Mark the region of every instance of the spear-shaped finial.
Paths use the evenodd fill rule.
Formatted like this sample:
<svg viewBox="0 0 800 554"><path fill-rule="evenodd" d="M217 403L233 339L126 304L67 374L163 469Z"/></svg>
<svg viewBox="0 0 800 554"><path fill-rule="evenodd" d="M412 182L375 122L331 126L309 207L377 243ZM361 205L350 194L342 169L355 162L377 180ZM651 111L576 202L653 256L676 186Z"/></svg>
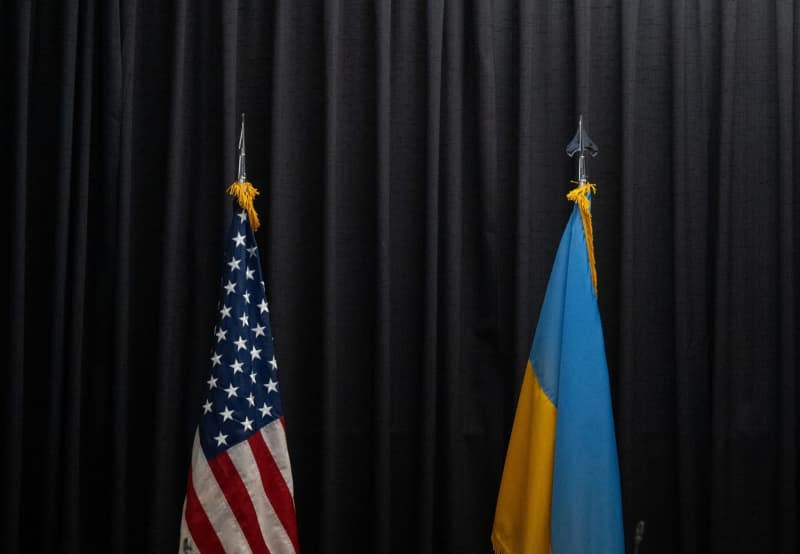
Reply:
<svg viewBox="0 0 800 554"><path fill-rule="evenodd" d="M241 115L241 127L238 145L239 152L238 169L238 183L246 183L246 161L245 138L245 115L244 111Z"/></svg>
<svg viewBox="0 0 800 554"><path fill-rule="evenodd" d="M238 175L237 180L228 187L228 194L237 198L240 207L245 210L250 221L250 225L253 231L258 230L260 223L254 205L254 199L259 193L252 184L246 180L246 172L245 131L245 114L241 113L241 128L238 146L239 151L238 170Z"/></svg>
<svg viewBox="0 0 800 554"><path fill-rule="evenodd" d="M578 174L577 179L579 186L585 185L588 181L586 170L586 161L585 154L587 153L592 157L597 157L599 150L595 144L588 135L584 128L581 115L579 115L578 129L575 135L566 148L566 152L570 157L574 157L577 152L578 156Z"/></svg>

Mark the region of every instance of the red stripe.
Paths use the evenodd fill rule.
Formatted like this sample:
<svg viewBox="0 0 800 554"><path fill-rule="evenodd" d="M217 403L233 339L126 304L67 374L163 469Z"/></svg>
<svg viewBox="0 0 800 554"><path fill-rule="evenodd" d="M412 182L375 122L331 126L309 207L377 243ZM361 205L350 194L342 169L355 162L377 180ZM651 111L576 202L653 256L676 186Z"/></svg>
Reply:
<svg viewBox="0 0 800 554"><path fill-rule="evenodd" d="M255 509L245 486L239 474L227 453L223 452L208 462L208 463L236 518L253 552L257 554L270 554L262 534Z"/></svg>
<svg viewBox="0 0 800 554"><path fill-rule="evenodd" d="M185 514L185 518L188 529L196 545L201 552L213 554L225 554L225 550L207 516L194 489L190 470L187 486ZM185 537L181 537L182 542Z"/></svg>
<svg viewBox="0 0 800 554"><path fill-rule="evenodd" d="M255 433L248 440L261 476L261 480L268 498L294 546L295 552L300 553L294 505L292 495L261 433Z"/></svg>

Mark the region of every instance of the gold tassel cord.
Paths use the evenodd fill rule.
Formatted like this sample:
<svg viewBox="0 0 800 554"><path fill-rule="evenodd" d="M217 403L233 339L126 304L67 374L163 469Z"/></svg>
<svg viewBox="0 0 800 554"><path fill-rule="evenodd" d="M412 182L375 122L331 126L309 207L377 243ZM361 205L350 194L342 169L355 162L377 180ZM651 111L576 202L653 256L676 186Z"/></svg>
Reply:
<svg viewBox="0 0 800 554"><path fill-rule="evenodd" d="M260 223L257 213L254 206L254 199L260 192L249 182L244 182L236 181L229 186L227 193L231 196L235 196L241 208L245 210L249 218L251 227L254 232L258 230Z"/></svg>
<svg viewBox="0 0 800 554"><path fill-rule="evenodd" d="M567 199L576 203L578 206L581 216L586 242L593 287L596 295L598 291L596 266L593 239L593 231L591 215L589 194L596 193L596 185L588 182L571 190L567 195Z"/></svg>

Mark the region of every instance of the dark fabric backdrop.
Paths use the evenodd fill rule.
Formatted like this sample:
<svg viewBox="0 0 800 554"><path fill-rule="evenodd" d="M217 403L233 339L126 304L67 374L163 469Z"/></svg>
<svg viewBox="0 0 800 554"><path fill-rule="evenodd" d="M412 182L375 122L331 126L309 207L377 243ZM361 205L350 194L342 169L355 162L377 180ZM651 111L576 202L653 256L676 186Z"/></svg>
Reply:
<svg viewBox="0 0 800 554"><path fill-rule="evenodd" d="M495 501L522 371L557 243L570 208L565 198L575 166L563 153L581 111L601 154L588 168L599 189L593 206L600 290L620 452L627 543L637 520L648 521L642 553L796 552L798 547L798 273L800 255L800 4L792 1L409 1L317 2L0 1L1 164L8 194L2 205L3 374L0 395L0 552L175 552L192 433L199 415L226 224L231 210L223 189L234 178L238 112L247 111L249 176L263 191L256 203L265 224L258 235L268 281L295 482L301 544L305 552L487 552Z"/></svg>

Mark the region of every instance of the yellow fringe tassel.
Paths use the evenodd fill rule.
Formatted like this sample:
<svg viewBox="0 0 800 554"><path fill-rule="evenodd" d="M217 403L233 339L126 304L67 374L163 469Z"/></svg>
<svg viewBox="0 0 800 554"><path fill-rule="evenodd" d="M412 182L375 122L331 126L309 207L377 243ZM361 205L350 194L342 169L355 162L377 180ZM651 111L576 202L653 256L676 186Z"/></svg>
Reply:
<svg viewBox="0 0 800 554"><path fill-rule="evenodd" d="M576 203L580 212L586 240L589 261L591 272L593 286L596 296L598 292L597 277L594 248L593 239L593 231L591 215L589 193L596 193L596 185L588 182L583 185L577 187L567 194L567 199Z"/></svg>
<svg viewBox="0 0 800 554"><path fill-rule="evenodd" d="M229 186L227 193L231 196L236 197L240 207L246 211L253 231L257 231L260 226L259 218L254 206L254 199L260 192L249 182L242 182L236 181Z"/></svg>

